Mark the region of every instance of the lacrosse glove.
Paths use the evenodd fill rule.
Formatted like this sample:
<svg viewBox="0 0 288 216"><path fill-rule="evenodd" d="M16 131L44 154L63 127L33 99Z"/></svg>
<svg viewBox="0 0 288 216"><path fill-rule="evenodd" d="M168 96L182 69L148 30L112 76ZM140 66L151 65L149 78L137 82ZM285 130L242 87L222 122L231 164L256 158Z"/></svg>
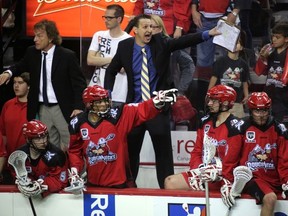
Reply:
<svg viewBox="0 0 288 216"><path fill-rule="evenodd" d="M156 96L153 98L154 106L158 109L160 109L164 107L165 105L165 103L170 103L172 104L176 102L176 98L177 98L176 94L178 91L178 89L172 88L174 89L165 90L161 90L157 92L155 90L152 94Z"/></svg>
<svg viewBox="0 0 288 216"><path fill-rule="evenodd" d="M231 193L232 183L231 185L230 181L224 178L223 179L224 183L221 188L220 190L223 203L229 208L231 208L234 204L235 206L235 196L232 194Z"/></svg>
<svg viewBox="0 0 288 216"><path fill-rule="evenodd" d="M29 178L29 181L23 182L22 180L16 179L15 183L17 186L19 190L24 196L30 198L28 197L33 197L38 195L42 193L43 192L48 190L48 186L43 184L44 182L44 180L43 179L39 179L35 181L31 181Z"/></svg>
<svg viewBox="0 0 288 216"><path fill-rule="evenodd" d="M201 172L199 168L197 169L193 169L187 172L188 177L188 181L190 185L191 189L196 190L200 190L204 191L205 190L204 185L203 187L204 182L201 178Z"/></svg>
<svg viewBox="0 0 288 216"><path fill-rule="evenodd" d="M70 171L68 168L69 176L69 180L70 186L65 188L64 187L64 191L71 193L75 194L73 195L78 195L82 193L82 191L86 191L85 184L84 180L78 175L78 172L76 168L74 167L72 167Z"/></svg>
<svg viewBox="0 0 288 216"><path fill-rule="evenodd" d="M213 182L222 180L222 169L221 167L217 167L215 164L211 165L204 166L206 165L200 163L199 168L201 172L201 179L204 181L209 182Z"/></svg>

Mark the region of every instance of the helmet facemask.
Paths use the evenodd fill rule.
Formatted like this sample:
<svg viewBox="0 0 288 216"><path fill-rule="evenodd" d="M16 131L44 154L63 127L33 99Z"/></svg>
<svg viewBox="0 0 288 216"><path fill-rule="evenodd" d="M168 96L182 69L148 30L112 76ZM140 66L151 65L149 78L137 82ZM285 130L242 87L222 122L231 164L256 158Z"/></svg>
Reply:
<svg viewBox="0 0 288 216"><path fill-rule="evenodd" d="M40 153L41 153L45 152L47 147L49 143L49 138L48 133L44 133L41 135L38 136L40 137L31 138L33 139L28 139L28 144L29 142L30 148L31 148Z"/></svg>
<svg viewBox="0 0 288 216"><path fill-rule="evenodd" d="M86 107L89 111L89 113L93 113L102 118L109 116L110 112L111 103L110 98L109 91L108 91L102 87L97 85L93 85L95 86L90 86L86 88L83 92L82 97L83 101L86 105Z"/></svg>
<svg viewBox="0 0 288 216"><path fill-rule="evenodd" d="M247 104L249 108L252 121L257 125L262 126L260 125L265 125L267 121L270 116L271 112L271 100L265 92L253 92L249 98L248 99Z"/></svg>
<svg viewBox="0 0 288 216"><path fill-rule="evenodd" d="M89 113L93 113L102 118L106 118L110 115L111 103L110 99L108 98L103 98L105 99L97 100L90 102L90 108Z"/></svg>

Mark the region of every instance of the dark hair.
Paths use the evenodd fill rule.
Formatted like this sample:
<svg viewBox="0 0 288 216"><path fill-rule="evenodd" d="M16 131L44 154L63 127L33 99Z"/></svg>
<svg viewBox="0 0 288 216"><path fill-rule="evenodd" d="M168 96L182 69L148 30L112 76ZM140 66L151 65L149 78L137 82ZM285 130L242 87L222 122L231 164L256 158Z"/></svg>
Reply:
<svg viewBox="0 0 288 216"><path fill-rule="evenodd" d="M284 36L284 37L288 37L288 23L286 22L280 22L276 24L272 29L272 34L280 34Z"/></svg>
<svg viewBox="0 0 288 216"><path fill-rule="evenodd" d="M15 77L19 77L22 78L25 83L27 83L28 86L30 86L30 74L28 72L24 72L22 73L18 76Z"/></svg>
<svg viewBox="0 0 288 216"><path fill-rule="evenodd" d="M133 19L133 27L139 27L140 20L143 19L151 19L151 16L146 14L141 14L137 16Z"/></svg>
<svg viewBox="0 0 288 216"><path fill-rule="evenodd" d="M117 4L111 4L113 5L109 5L105 8L108 10L115 10L114 16L117 17L121 17L121 21L122 23L124 16L124 12L125 14L123 7Z"/></svg>
<svg viewBox="0 0 288 216"><path fill-rule="evenodd" d="M61 45L62 41L62 39L56 26L56 23L54 21L46 20L48 19L43 19L34 25L34 30L39 29L45 30L49 39L53 39L52 40L51 42L56 45Z"/></svg>

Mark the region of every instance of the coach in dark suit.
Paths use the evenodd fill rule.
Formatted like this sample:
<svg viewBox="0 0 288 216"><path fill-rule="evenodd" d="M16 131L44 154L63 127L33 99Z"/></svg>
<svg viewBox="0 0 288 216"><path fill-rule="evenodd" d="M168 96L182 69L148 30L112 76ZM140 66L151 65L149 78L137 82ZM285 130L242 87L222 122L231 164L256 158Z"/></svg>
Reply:
<svg viewBox="0 0 288 216"><path fill-rule="evenodd" d="M139 15L133 19L134 25L133 30L136 36L119 42L116 54L106 71L105 80L105 89L112 90L117 72L123 67L127 73L128 87L127 103L137 103L142 101L141 80L141 68L143 55L141 49L145 48L147 54L149 77L150 97L153 97L152 92L171 88L173 85L170 72L169 64L171 52L191 46L210 38L210 35L214 35L218 33L215 28L206 32L194 34L189 34L176 39L164 37L160 34L152 35L152 30L151 17L148 15ZM134 180L137 177L139 165L139 156L145 131L148 130L152 140L156 158L157 177L160 188L164 188L164 178L173 173L174 173L170 128L170 118L169 111L163 112L154 119L147 122L134 129L128 136L128 143L130 164Z"/></svg>
<svg viewBox="0 0 288 216"><path fill-rule="evenodd" d="M8 80L11 76L26 72L30 72L30 88L28 96L27 117L29 121L33 119L38 118L47 125L49 133L49 138L52 143L59 146L65 151L68 145L69 139L68 123L71 117L81 112L84 108L82 101L82 93L86 86L86 82L83 74L81 71L78 61L74 52L61 46L62 39L54 22L46 20L42 20L34 25L34 39L35 45L28 48L24 57L20 62L11 67L0 76L0 84Z"/></svg>

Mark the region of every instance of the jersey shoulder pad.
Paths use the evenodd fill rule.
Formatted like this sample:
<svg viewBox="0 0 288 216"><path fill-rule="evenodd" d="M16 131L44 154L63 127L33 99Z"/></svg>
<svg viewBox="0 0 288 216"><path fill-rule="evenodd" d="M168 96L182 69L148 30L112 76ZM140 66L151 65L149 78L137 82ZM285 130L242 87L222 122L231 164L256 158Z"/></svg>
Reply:
<svg viewBox="0 0 288 216"><path fill-rule="evenodd" d="M279 135L283 136L285 139L288 139L288 132L287 128L284 124L279 122L276 120L274 120L275 129Z"/></svg>
<svg viewBox="0 0 288 216"><path fill-rule="evenodd" d="M238 119L240 118L233 116L235 115L231 115L227 118L226 123L226 125L229 131L229 136L233 136L241 133L243 125L244 125L244 121L242 119Z"/></svg>
<svg viewBox="0 0 288 216"><path fill-rule="evenodd" d="M211 115L209 114L206 115L200 118L199 123L199 128L202 128L206 122L207 122L211 119Z"/></svg>
<svg viewBox="0 0 288 216"><path fill-rule="evenodd" d="M122 114L123 110L125 104L124 103L120 103L122 104L118 104L117 106L112 106L110 110L110 114L108 118L107 117L107 121L108 121L113 124L116 125L120 118Z"/></svg>
<svg viewBox="0 0 288 216"><path fill-rule="evenodd" d="M66 161L66 156L64 152L60 149L52 144L50 144L48 149L47 150L43 155L42 158L45 163L48 167L56 167L58 166L63 167L65 165Z"/></svg>
<svg viewBox="0 0 288 216"><path fill-rule="evenodd" d="M83 123L88 119L88 112L82 112L80 113L73 118L71 120L69 124L69 132L72 134L77 133L78 130L79 132L80 127L82 124Z"/></svg>

